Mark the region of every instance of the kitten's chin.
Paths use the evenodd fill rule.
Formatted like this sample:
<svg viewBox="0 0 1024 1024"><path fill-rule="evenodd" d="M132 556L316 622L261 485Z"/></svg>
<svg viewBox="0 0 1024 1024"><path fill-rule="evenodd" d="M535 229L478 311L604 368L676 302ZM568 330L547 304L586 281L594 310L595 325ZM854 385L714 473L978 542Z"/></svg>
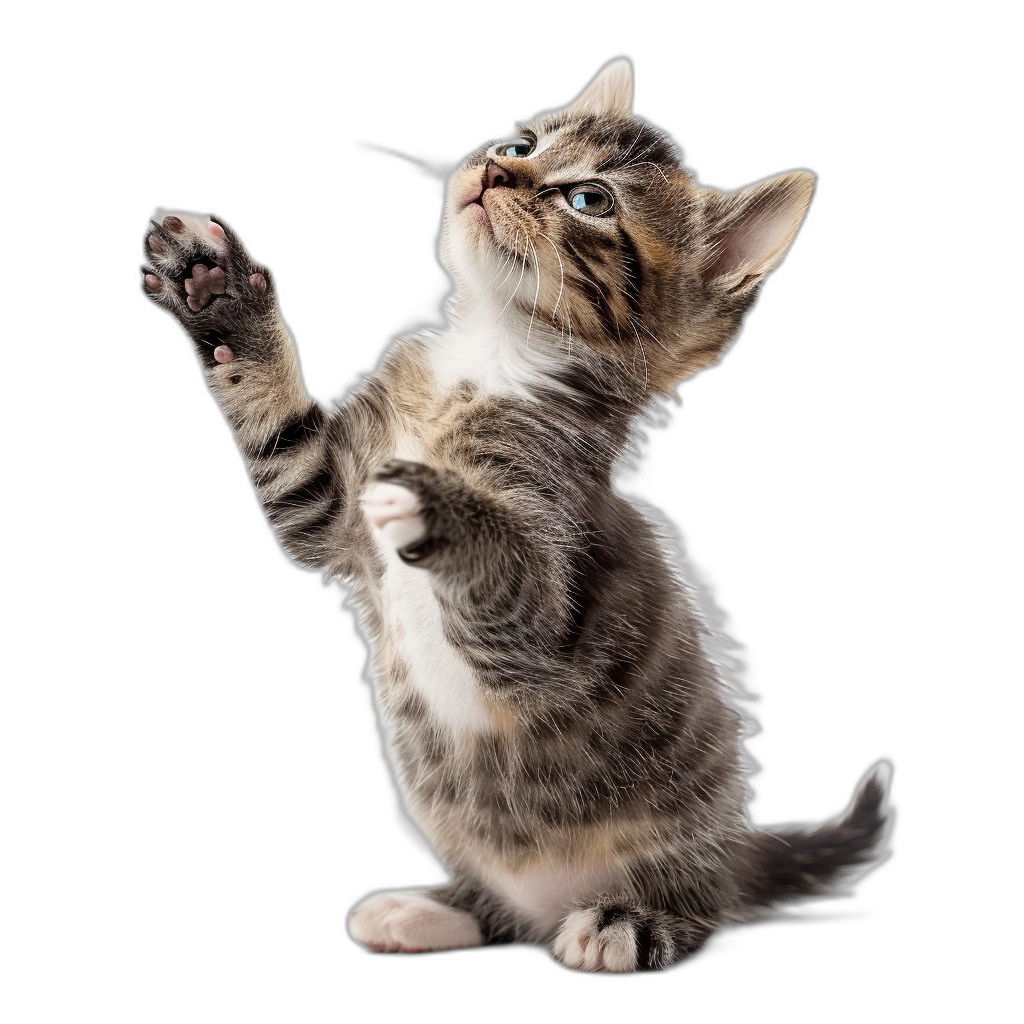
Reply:
<svg viewBox="0 0 1024 1024"><path fill-rule="evenodd" d="M488 233L493 233L493 229L487 212L481 201L474 201L465 205L462 209L459 214L460 219L470 224L486 229Z"/></svg>

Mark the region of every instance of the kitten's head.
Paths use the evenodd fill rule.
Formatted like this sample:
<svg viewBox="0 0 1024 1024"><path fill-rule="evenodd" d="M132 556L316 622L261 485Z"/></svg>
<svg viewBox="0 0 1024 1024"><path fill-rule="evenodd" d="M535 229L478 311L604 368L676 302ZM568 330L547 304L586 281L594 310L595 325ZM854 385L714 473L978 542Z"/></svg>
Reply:
<svg viewBox="0 0 1024 1024"><path fill-rule="evenodd" d="M807 171L794 171L727 195L697 185L682 164L680 152L662 131L631 115L632 75L628 61L616 60L604 68L573 104L521 126L519 137L484 146L466 160L450 181L442 240L442 258L457 284L455 315L484 307L504 319L517 318L564 348L567 358L578 342L634 373L646 389L668 394L682 378L715 361L734 334L763 277L781 261L810 203L815 178Z"/></svg>

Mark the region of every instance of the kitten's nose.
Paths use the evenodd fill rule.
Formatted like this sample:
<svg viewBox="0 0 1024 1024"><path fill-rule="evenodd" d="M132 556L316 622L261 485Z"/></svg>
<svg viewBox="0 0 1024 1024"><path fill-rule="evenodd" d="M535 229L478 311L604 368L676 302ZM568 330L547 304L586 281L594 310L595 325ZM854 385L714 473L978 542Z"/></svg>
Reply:
<svg viewBox="0 0 1024 1024"><path fill-rule="evenodd" d="M492 160L488 160L485 168L484 181L484 186L485 190L490 188L501 187L515 188L516 184L516 179L514 174L510 171L500 166Z"/></svg>

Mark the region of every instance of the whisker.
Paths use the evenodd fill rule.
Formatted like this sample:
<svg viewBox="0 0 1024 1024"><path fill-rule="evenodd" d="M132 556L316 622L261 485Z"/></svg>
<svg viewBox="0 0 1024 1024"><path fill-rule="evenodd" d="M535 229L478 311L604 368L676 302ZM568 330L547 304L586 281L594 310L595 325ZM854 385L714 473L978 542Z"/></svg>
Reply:
<svg viewBox="0 0 1024 1024"><path fill-rule="evenodd" d="M632 163L628 166L632 167L649 165L655 168L665 181L666 185L670 185L669 180L660 166L656 163L652 161L641 161Z"/></svg>
<svg viewBox="0 0 1024 1024"><path fill-rule="evenodd" d="M511 295L498 314L499 319L515 298L525 276L526 264L524 259L522 266L520 277ZM518 242L519 236L517 233L515 246L518 251Z"/></svg>
<svg viewBox="0 0 1024 1024"><path fill-rule="evenodd" d="M632 317L629 320L634 332L644 365L645 373L645 388L649 388L649 366L644 346ZM635 367L635 359L634 364Z"/></svg>
<svg viewBox="0 0 1024 1024"><path fill-rule="evenodd" d="M541 271L538 254L535 246L527 236L526 241L528 246L533 247L536 281L535 297L526 336L526 348L528 351L539 298L541 279Z"/></svg>
<svg viewBox="0 0 1024 1024"><path fill-rule="evenodd" d="M632 151L634 147L640 139L645 128L641 127L636 137L627 150L622 155L622 159L625 159Z"/></svg>
<svg viewBox="0 0 1024 1024"><path fill-rule="evenodd" d="M489 293L491 285L495 283L500 275L504 272L505 276L497 286L499 289L514 271L515 261L514 253L506 253L496 272L483 288L484 293ZM487 297L468 315L472 318L489 302Z"/></svg>
<svg viewBox="0 0 1024 1024"><path fill-rule="evenodd" d="M668 347L650 331L648 327L638 318L633 318L631 315L630 320L636 324L660 347L666 351L668 351Z"/></svg>

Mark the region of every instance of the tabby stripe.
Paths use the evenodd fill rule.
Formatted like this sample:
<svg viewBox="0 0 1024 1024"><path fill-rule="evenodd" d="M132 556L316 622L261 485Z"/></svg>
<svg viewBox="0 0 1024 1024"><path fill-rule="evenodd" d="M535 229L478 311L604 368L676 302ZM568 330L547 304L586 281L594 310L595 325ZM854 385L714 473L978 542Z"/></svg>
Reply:
<svg viewBox="0 0 1024 1024"><path fill-rule="evenodd" d="M264 505L268 514L272 519L280 517L289 511L309 506L316 503L337 497L337 482L334 474L330 468L321 464L318 473L302 485L274 499L265 501Z"/></svg>
<svg viewBox="0 0 1024 1024"><path fill-rule="evenodd" d="M315 436L326 424L326 416L316 403L311 403L309 409L301 416L290 421L276 433L271 436L259 447L250 446L245 453L254 461L266 459L279 454L293 451Z"/></svg>

